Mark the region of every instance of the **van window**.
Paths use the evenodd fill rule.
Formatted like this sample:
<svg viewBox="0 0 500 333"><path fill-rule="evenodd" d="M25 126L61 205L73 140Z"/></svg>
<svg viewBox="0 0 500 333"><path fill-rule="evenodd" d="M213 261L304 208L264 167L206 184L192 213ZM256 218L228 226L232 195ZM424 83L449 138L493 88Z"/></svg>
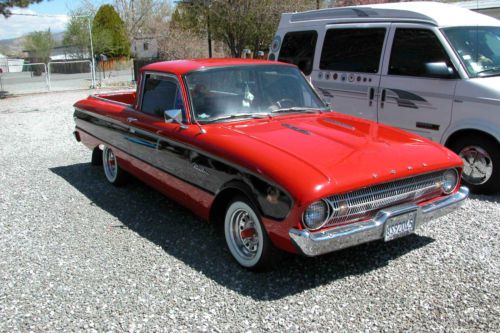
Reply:
<svg viewBox="0 0 500 333"><path fill-rule="evenodd" d="M487 27L467 26L465 27L454 27L442 29L443 31L471 77L500 76L500 27Z"/></svg>
<svg viewBox="0 0 500 333"><path fill-rule="evenodd" d="M145 80L143 95L142 106L141 110L147 114L164 117L164 111L172 109L182 109L184 115L184 110L181 93L177 82L173 79L164 76L152 74L147 74Z"/></svg>
<svg viewBox="0 0 500 333"><path fill-rule="evenodd" d="M308 75L312 72L315 49L318 35L316 31L299 31L297 32L288 32L285 36L281 48L278 60L279 61L290 63L297 65L302 72L306 75Z"/></svg>
<svg viewBox="0 0 500 333"><path fill-rule="evenodd" d="M386 30L385 28L363 28L361 29L331 29L326 32L320 63L320 69L325 70L331 70L370 73L377 73L379 70L380 61Z"/></svg>
<svg viewBox="0 0 500 333"><path fill-rule="evenodd" d="M452 66L448 56L437 37L431 30L425 29L398 28L395 33L391 54L388 74L393 75L415 76L420 77L447 78L451 75L440 75L433 74L431 68L433 64L440 63L444 63L451 68Z"/></svg>

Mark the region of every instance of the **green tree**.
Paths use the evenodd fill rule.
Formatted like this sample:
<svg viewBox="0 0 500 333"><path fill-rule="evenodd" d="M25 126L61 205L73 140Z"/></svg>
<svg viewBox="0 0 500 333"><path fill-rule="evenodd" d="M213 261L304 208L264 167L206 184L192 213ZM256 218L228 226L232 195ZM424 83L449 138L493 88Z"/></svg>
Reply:
<svg viewBox="0 0 500 333"><path fill-rule="evenodd" d="M201 34L206 34L209 28L213 39L224 43L233 57L238 57L244 48L249 48L255 51L267 49L275 32L280 19L281 13L291 11L315 9L317 4L316 0L284 0L280 1L266 0L255 1L251 0L186 0L178 5L172 16L172 25L177 27Z"/></svg>
<svg viewBox="0 0 500 333"><path fill-rule="evenodd" d="M49 28L47 31L36 31L32 32L25 37L24 44L24 48L29 51L31 55L32 61L37 62L42 62L47 63L50 59L50 54L52 49L55 45L55 41Z"/></svg>
<svg viewBox="0 0 500 333"><path fill-rule="evenodd" d="M10 9L13 7L19 7L24 8L34 3L39 3L43 1L44 0L3 0L1 1L0 2L0 15L1 13L4 17L8 17L12 14L11 13Z"/></svg>
<svg viewBox="0 0 500 333"><path fill-rule="evenodd" d="M88 25L88 17L80 17L78 13L74 13L71 18L66 27L63 38L62 42L64 46L70 47L74 47L78 50L79 55L90 54L90 39Z"/></svg>
<svg viewBox="0 0 500 333"><path fill-rule="evenodd" d="M97 12L93 20L92 26L94 47L96 53L100 54L102 53L112 57L119 56L130 56L130 43L127 37L127 34L124 23L112 5L102 5Z"/></svg>

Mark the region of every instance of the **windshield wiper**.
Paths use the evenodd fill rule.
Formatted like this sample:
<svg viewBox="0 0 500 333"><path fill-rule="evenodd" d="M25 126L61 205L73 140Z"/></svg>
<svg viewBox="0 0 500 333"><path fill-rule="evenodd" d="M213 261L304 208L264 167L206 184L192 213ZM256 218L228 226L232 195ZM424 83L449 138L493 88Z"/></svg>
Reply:
<svg viewBox="0 0 500 333"><path fill-rule="evenodd" d="M230 119L241 118L264 118L269 116L269 114L265 113L239 113L237 114L232 114L220 116L212 119L203 120L199 120L205 123L212 123L218 121Z"/></svg>
<svg viewBox="0 0 500 333"><path fill-rule="evenodd" d="M274 110L271 111L271 113L275 113L294 112L299 112L312 113L330 110L327 108L322 108L302 107L291 107L289 108L281 108Z"/></svg>
<svg viewBox="0 0 500 333"><path fill-rule="evenodd" d="M496 72L500 72L500 66L497 66L495 67L490 68L480 71L481 72L477 72L477 74L479 77L492 76L500 74L500 73L494 73Z"/></svg>

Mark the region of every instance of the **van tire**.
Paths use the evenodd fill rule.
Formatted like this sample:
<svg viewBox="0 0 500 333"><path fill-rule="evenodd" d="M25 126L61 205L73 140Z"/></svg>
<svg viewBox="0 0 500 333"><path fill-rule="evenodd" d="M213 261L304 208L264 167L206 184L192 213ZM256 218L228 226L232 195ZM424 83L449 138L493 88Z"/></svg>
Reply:
<svg viewBox="0 0 500 333"><path fill-rule="evenodd" d="M469 187L471 192L479 194L492 194L500 191L500 144L491 138L481 135L476 135L473 137L460 137L450 145L450 149L459 155L464 161L464 167L462 175L462 183Z"/></svg>

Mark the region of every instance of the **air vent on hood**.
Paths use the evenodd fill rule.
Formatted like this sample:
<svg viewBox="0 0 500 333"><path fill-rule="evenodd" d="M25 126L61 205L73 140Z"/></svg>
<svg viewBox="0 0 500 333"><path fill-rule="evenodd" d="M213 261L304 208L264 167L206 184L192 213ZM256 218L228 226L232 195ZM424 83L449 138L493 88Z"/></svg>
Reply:
<svg viewBox="0 0 500 333"><path fill-rule="evenodd" d="M283 123L282 126L283 126L290 129L294 130L303 134L309 135L312 134L308 131L297 127L289 124Z"/></svg>

